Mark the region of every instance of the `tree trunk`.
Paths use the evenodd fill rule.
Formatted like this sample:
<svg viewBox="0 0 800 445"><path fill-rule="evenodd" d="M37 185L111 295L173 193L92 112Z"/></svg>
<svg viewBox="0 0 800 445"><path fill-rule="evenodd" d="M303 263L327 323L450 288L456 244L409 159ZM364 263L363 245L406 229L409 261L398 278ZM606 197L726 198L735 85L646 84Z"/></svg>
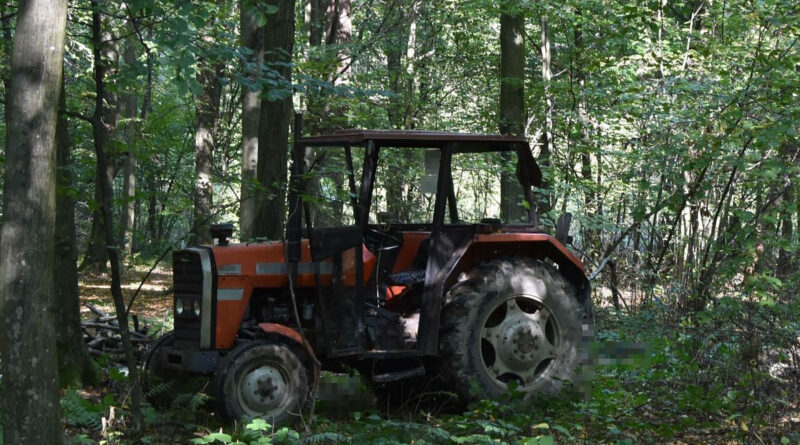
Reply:
<svg viewBox="0 0 800 445"><path fill-rule="evenodd" d="M584 198L584 213L589 217L593 217L592 207L596 198L593 185L592 166L590 148L589 124L586 109L586 104L582 92L585 85L586 76L583 66L584 45L582 27L578 24L573 32L575 48L574 75L579 89L575 105L580 133L579 148L581 163L581 176L583 180ZM585 229L584 252L590 253L601 246L596 245L600 237L595 229ZM547 128L546 132L551 133L551 129ZM580 17L580 10L576 14Z"/></svg>
<svg viewBox="0 0 800 445"><path fill-rule="evenodd" d="M136 210L135 196L136 192L136 170L137 160L135 147L137 108L137 97L135 91L127 91L120 100L121 114L125 121L122 131L122 135L126 148L127 155L123 160L124 183L122 192L123 210L120 216L120 227L123 239L123 256L130 258L133 252L133 238ZM123 60L127 69L134 69L137 62L135 43L130 37L126 42L123 54Z"/></svg>
<svg viewBox="0 0 800 445"><path fill-rule="evenodd" d="M111 269L111 290L131 384L131 403L132 429L135 433L141 430L142 423L141 402L142 396L138 375L138 367L130 339L126 308L121 289L120 266L116 240L114 236L113 223L112 190L113 176L100 175L98 209L100 224L104 231L103 236ZM101 54L102 48L96 44L92 51L95 61L94 74L97 92L93 120L93 133L96 158L99 172L109 171L106 147L109 137L109 133L103 124L103 117L110 115L103 100L106 95L104 79L108 68ZM101 32L102 25L101 21L100 0L92 0L92 40L99 43L102 39Z"/></svg>
<svg viewBox="0 0 800 445"><path fill-rule="evenodd" d="M258 153L258 143L261 103L259 90L252 90L243 85L242 98L242 177L240 211L240 239L246 241L252 237L256 208ZM260 77L264 59L263 44L263 28L259 28L254 17L248 13L247 8L240 4L241 18L241 43L243 47L251 49L253 53L244 71L250 73L251 80L255 81Z"/></svg>
<svg viewBox="0 0 800 445"><path fill-rule="evenodd" d="M210 226L212 215L212 180L211 182L214 147L214 134L218 116L221 92L221 85L219 77L219 69L213 69L201 62L198 68L197 80L202 87L202 94L196 100L195 160L194 216L193 231L196 244L211 244Z"/></svg>
<svg viewBox="0 0 800 445"><path fill-rule="evenodd" d="M329 48L330 46L350 43L352 31L351 6L350 0L310 0L309 5L309 12L307 24L309 43L313 49L310 56L315 65L319 67L312 75L327 82L331 91L325 90L308 89L308 112L304 119L304 128L311 134L324 134L347 126L347 111L338 101L332 100L332 90L340 85L347 82L350 64L346 49L340 46Z"/></svg>
<svg viewBox="0 0 800 445"><path fill-rule="evenodd" d="M97 36L92 38L93 52L95 56L95 74L98 71L97 67L101 65L100 76L95 75L96 104L103 104L100 115L96 110L92 120L93 134L102 134L102 141L110 140L117 127L119 116L119 111L116 94L107 89L105 83L109 72L118 69L119 51L116 41L110 33L101 31L107 25L106 21L99 17L101 30ZM95 206L93 210L91 231L86 253L81 268L89 267L97 271L105 271L108 259L108 254L104 235L103 218L100 212L100 204L102 200L101 190L103 181L113 182L115 175L114 166L110 161L101 169L100 164L96 162L94 200ZM103 8L102 1L92 1L98 7ZM108 150L104 141L101 150ZM98 144L98 137L93 143Z"/></svg>
<svg viewBox="0 0 800 445"><path fill-rule="evenodd" d="M0 67L0 77L2 80L5 94L4 103L8 104L10 89L10 84L11 74L9 70L11 57L11 50L13 45L11 29L12 31L12 14L9 12L5 3L0 3L0 16L2 16L2 20L0 22L0 26L2 29L2 36L3 48L2 57L3 63Z"/></svg>
<svg viewBox="0 0 800 445"><path fill-rule="evenodd" d="M790 171L788 182L780 200L781 238L783 244L778 251L778 257L776 269L776 276L782 280L786 280L796 268L797 262L793 253L796 249L792 248L794 233L795 231L793 226L792 215L794 210L800 210L800 206L796 200L796 186L797 182L794 175ZM781 154L787 165L792 165L796 160L798 153L798 147L794 144L784 143L781 148Z"/></svg>
<svg viewBox="0 0 800 445"><path fill-rule="evenodd" d="M57 166L56 187L55 242L55 267L54 280L56 316L56 341L59 365L60 387L66 387L77 382L89 385L96 383L97 376L94 365L87 352L81 328L80 306L77 271L77 252L75 232L75 201L71 195L73 178L69 136L66 115L62 112L66 109L63 79L59 102L59 112L56 131L56 162Z"/></svg>
<svg viewBox="0 0 800 445"><path fill-rule="evenodd" d="M390 127L396 129L404 128L404 113L405 103L409 98L405 97L404 93L406 89L403 85L402 57L406 52L408 40L409 23L406 15L403 11L404 7L399 0L395 0L386 13L388 15L384 20L388 31L384 37L383 51L386 58L387 76L388 85L386 89L392 92L393 96L388 102L387 115Z"/></svg>
<svg viewBox="0 0 800 445"><path fill-rule="evenodd" d="M60 444L64 442L58 395L58 373L56 343L54 335L48 335L55 321L54 304L55 185L56 181L55 152L57 109L61 85L67 2L62 0L23 0L20 5L11 63L11 85L6 106L7 123L4 195L4 222L0 239L0 340L2 358L3 393L0 400L3 416L3 444Z"/></svg>
<svg viewBox="0 0 800 445"><path fill-rule="evenodd" d="M524 135L525 110L524 99L524 72L525 58L524 35L524 18L519 15L511 15L503 13L500 18L500 49L501 53L500 70L500 94L499 127L500 133L505 134ZM515 177L511 153L504 153L503 159L506 165L501 177L501 219L507 221L518 222L525 216L525 209L520 205L522 190Z"/></svg>
<svg viewBox="0 0 800 445"><path fill-rule="evenodd" d="M258 151L258 182L263 189L255 225L253 229L253 236L279 240L283 235L285 215L285 195L287 172L289 127L292 111L292 98L290 94L283 98L272 101L263 98L261 105ZM292 61L295 23L294 18L295 0L284 1L271 0L267 3L278 7L277 12L268 16L264 36L265 62L272 65L286 82L291 82L291 69L286 64Z"/></svg>
<svg viewBox="0 0 800 445"><path fill-rule="evenodd" d="M550 166L550 159L554 151L553 120L553 101L551 89L551 81L552 75L551 64L550 36L549 31L548 18L545 14L540 18L541 36L541 48L540 48L542 60L541 74L544 87L545 111L545 127L540 140L541 147L538 159L539 164L545 172L545 176L542 183L543 195L539 203L540 209L542 213L547 212L555 206L555 195L549 190L550 184L547 183L547 171Z"/></svg>
<svg viewBox="0 0 800 445"><path fill-rule="evenodd" d="M340 128L347 128L347 110L340 100L336 100L335 88L348 80L349 63L345 50L340 46L333 46L350 43L352 30L350 0L310 0L309 5L309 13L306 24L308 31L309 43L312 48L310 56L315 66L320 67L312 74L321 81L327 82L329 90L312 88L307 91L308 111L304 117L304 129L310 134L328 134ZM318 203L310 203L313 225L329 227L342 224L343 202L327 202L322 206ZM341 191L345 185L343 175L330 172L326 176L333 181L337 191ZM306 189L309 194L317 194L319 189L319 178L314 177L306 180ZM316 158L315 148L308 148L304 157L307 166Z"/></svg>

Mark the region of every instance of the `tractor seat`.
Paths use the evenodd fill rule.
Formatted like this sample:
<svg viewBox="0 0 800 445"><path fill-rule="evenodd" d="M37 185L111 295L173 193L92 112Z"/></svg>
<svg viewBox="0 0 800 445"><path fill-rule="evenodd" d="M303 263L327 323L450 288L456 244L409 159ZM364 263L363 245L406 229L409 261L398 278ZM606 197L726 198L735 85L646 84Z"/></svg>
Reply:
<svg viewBox="0 0 800 445"><path fill-rule="evenodd" d="M404 286L409 287L424 282L426 270L410 270L389 274L387 277L387 284L394 286Z"/></svg>
<svg viewBox="0 0 800 445"><path fill-rule="evenodd" d="M403 286L410 288L416 285L424 282L430 248L430 238L426 238L420 245L409 270L388 274L386 277L386 284L393 286Z"/></svg>

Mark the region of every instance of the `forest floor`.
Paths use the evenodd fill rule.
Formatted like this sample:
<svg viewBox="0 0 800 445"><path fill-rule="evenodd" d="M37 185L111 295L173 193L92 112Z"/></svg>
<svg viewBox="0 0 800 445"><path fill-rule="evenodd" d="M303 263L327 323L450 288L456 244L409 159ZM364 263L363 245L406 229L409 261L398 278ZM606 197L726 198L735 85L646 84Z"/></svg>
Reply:
<svg viewBox="0 0 800 445"><path fill-rule="evenodd" d="M649 304L622 314L600 304L595 321L595 341L589 349L590 363L585 369L590 384L582 396L567 397L531 407L522 404L513 393L508 400L480 402L459 414L444 413L435 404L413 403L390 414L376 406L374 396L357 376L330 374L323 377L315 420L311 427L277 428L258 421L228 425L213 414L213 404L203 392L177 398L169 409L158 411L148 405L144 411L147 427L143 436L133 440L126 428L128 395L123 370L112 359L100 360L102 380L97 387L66 391L62 400L65 425L73 443L259 443L510 443L533 444L564 443L667 443L680 444L713 443L800 444L800 351L776 350L757 326L725 323L726 314L718 309L707 318L680 319L669 308ZM156 268L141 287L132 310L154 338L172 326L171 271ZM114 313L107 275L83 273L80 278L82 300L109 314ZM123 292L129 302L147 272L147 268L132 267L123 274ZM95 315L86 307L81 308L87 320Z"/></svg>

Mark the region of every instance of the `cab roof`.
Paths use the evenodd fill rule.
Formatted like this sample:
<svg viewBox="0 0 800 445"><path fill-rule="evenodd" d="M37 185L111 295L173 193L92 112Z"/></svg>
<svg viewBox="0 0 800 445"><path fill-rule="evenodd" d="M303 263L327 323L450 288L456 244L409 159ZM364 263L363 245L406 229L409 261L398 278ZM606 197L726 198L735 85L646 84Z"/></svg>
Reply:
<svg viewBox="0 0 800 445"><path fill-rule="evenodd" d="M371 139L379 146L386 147L413 147L426 148L441 147L449 143L455 144L454 152L512 151L521 146L530 149L527 141L523 136L487 134L479 134L433 131L407 130L341 130L328 135L303 137L298 140L299 144L306 146L344 145L360 145Z"/></svg>

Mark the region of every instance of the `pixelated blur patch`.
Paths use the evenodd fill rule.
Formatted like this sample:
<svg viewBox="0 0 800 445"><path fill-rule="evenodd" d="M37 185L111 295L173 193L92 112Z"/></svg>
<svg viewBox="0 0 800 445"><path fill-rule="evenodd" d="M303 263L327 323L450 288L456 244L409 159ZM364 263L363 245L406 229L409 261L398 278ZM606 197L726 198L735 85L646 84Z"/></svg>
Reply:
<svg viewBox="0 0 800 445"><path fill-rule="evenodd" d="M360 377L356 375L352 376L345 374L323 373L320 380L317 398L317 411L321 412L330 417L335 417L339 415L347 415L353 411L375 409L375 398L373 393Z"/></svg>
<svg viewBox="0 0 800 445"><path fill-rule="evenodd" d="M649 366L650 362L650 350L649 345L643 343L603 342L591 342L589 349L589 364L597 366L626 365L641 367Z"/></svg>
<svg viewBox="0 0 800 445"><path fill-rule="evenodd" d="M595 370L599 366L623 366L633 368L644 368L650 366L651 351L649 344L639 343L613 342L599 342L593 341L588 343L583 353L581 369L577 381L577 388L581 396L585 400L589 398L592 392L591 383Z"/></svg>

